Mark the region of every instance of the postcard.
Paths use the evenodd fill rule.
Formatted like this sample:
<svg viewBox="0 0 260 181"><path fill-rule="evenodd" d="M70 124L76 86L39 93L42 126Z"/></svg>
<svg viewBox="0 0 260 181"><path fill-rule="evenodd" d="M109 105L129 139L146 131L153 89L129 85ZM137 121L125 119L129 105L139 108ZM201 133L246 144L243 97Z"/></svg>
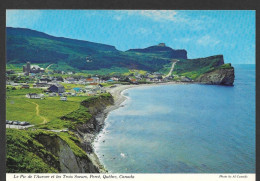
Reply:
<svg viewBox="0 0 260 181"><path fill-rule="evenodd" d="M6 14L6 168L7 180L146 180L173 180L177 179L188 180L194 179L205 180L255 180L255 134L255 11L249 10L129 10L36 10L7 9Z"/></svg>

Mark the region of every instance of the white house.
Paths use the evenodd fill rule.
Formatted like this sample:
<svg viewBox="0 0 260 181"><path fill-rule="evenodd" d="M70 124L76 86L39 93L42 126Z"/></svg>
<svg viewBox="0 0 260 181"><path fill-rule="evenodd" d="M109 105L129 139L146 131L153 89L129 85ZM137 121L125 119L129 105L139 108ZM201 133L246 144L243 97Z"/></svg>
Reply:
<svg viewBox="0 0 260 181"><path fill-rule="evenodd" d="M67 101L67 97L60 97L60 100L63 101Z"/></svg>
<svg viewBox="0 0 260 181"><path fill-rule="evenodd" d="M49 93L49 97L53 97L57 96L57 94L53 92L54 93Z"/></svg>
<svg viewBox="0 0 260 181"><path fill-rule="evenodd" d="M28 93L30 94L26 94L26 97L32 99L40 99L44 97L44 94Z"/></svg>

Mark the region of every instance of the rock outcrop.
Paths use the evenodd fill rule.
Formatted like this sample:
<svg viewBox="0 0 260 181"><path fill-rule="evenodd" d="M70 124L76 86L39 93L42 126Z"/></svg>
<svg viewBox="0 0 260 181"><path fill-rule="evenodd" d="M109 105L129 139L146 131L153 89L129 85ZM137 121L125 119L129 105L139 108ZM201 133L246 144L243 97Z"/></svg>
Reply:
<svg viewBox="0 0 260 181"><path fill-rule="evenodd" d="M59 166L59 171L62 173L98 173L100 172L98 167L91 159L88 155L83 156L85 157L80 157L76 155L75 154L67 143L58 136L41 135L40 134L38 138L37 138L40 143L44 145L47 151L49 151L58 158Z"/></svg>
<svg viewBox="0 0 260 181"><path fill-rule="evenodd" d="M104 125L104 121L106 116L103 112L107 106L111 105L115 102L114 101L112 96L104 97L100 96L102 97L94 98L91 100L81 102L81 105L88 108L89 113L92 115L92 118L85 123L84 124L80 124L76 126L76 134L81 138L82 142L82 146L85 151L89 154L94 154L92 146L92 143L95 137L103 127Z"/></svg>
<svg viewBox="0 0 260 181"><path fill-rule="evenodd" d="M234 68L232 67L228 68L219 68L214 70L210 72L208 72L202 75L195 80L197 82L203 83L206 84L210 84L223 85L232 86L234 82L235 75L234 74Z"/></svg>

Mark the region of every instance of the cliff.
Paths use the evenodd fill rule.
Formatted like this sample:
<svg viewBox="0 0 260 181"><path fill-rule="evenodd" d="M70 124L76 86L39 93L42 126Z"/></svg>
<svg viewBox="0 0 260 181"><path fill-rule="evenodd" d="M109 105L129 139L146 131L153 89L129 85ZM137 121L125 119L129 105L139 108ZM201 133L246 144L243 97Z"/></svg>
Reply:
<svg viewBox="0 0 260 181"><path fill-rule="evenodd" d="M234 69L233 67L225 68L221 67L216 69L215 69L202 75L195 80L196 81L201 83L210 84L225 85L232 86L234 82L235 75L234 73Z"/></svg>
<svg viewBox="0 0 260 181"><path fill-rule="evenodd" d="M90 97L86 100L82 102L79 109L68 114L61 118L71 121L70 131L63 132L56 130L43 130L39 129L25 130L7 129L7 172L10 173L103 173L107 171L104 168L100 163L92 148L92 142L96 135L102 127L104 119L96 119L96 116L101 113L108 105L113 104L113 97L109 94L101 94L101 95Z"/></svg>
<svg viewBox="0 0 260 181"><path fill-rule="evenodd" d="M104 124L104 120L106 116L106 115L103 114L104 108L105 110L107 106L114 104L114 100L111 94L106 93L101 95L97 96L90 97L90 98L81 102L81 106L85 108L86 108L85 113L82 114L82 107L77 110L72 112L67 115L63 116L62 119L69 120L70 120L75 123L76 123L72 129L73 132L79 137L81 141L80 143L80 147L86 152L88 156L92 158L90 165L91 164L95 165L98 169L97 173L98 172L106 172L102 165L100 164L98 159L94 152L93 153L92 141L93 143L95 137L99 132L102 128ZM85 114L90 115L90 117L86 116L85 117L84 119L88 121L86 121L82 122L79 114L83 115Z"/></svg>
<svg viewBox="0 0 260 181"><path fill-rule="evenodd" d="M59 165L59 169L61 173L98 173L99 171L98 165L94 164L89 156L83 152L75 149L75 145L71 145L66 142L64 137L60 137L57 135L51 136L48 134L38 134L37 139L41 144L45 146L46 150L49 151L58 158Z"/></svg>
<svg viewBox="0 0 260 181"><path fill-rule="evenodd" d="M172 73L179 76L174 77L176 81L194 82L206 84L228 85L233 85L235 75L234 74L234 68L230 65L232 64L225 64L223 55L217 55L208 57L203 58L193 59L180 60L176 63Z"/></svg>

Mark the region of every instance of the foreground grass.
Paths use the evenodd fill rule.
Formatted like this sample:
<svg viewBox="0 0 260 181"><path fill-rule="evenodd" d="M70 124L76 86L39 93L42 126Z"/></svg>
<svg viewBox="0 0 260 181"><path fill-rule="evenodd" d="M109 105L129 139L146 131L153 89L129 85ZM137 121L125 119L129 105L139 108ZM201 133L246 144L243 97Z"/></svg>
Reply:
<svg viewBox="0 0 260 181"><path fill-rule="evenodd" d="M44 146L32 137L31 132L26 131L22 130L10 129L6 129L6 156L7 172L10 173L29 173L27 172L36 173L40 172L47 173L58 173L58 158L50 152L46 150ZM47 157L51 158L51 163L47 163Z"/></svg>
<svg viewBox="0 0 260 181"><path fill-rule="evenodd" d="M77 110L80 106L80 102L88 98L88 96L72 97L68 97L68 101L60 101L60 97L47 97L44 99L29 99L25 97L25 94L30 93L40 93L43 91L39 89L19 89L7 91L6 110L6 119L11 120L26 121L33 125L37 125L42 128L55 129L59 129L68 128L70 123L69 121L62 120L59 118L73 111ZM40 105L39 106L39 115L36 114L36 104ZM48 125L42 125L43 121L43 116L46 120Z"/></svg>
<svg viewBox="0 0 260 181"><path fill-rule="evenodd" d="M25 97L25 94L30 93L42 93L42 89L36 89L32 88L30 89L23 89L11 90L7 91L6 108L6 119L11 120L26 121L33 125L37 128L44 129L52 129L58 130L66 128L71 128L73 129L76 124L83 123L90 119L92 115L88 111L88 109L80 104L83 101L87 101L96 100L99 96L79 96L75 97L73 96L69 96L67 101L60 101L60 97L47 97L44 99L29 99ZM100 96L103 97L111 94L101 94ZM66 114L66 119L63 118ZM36 109L38 106L38 110Z"/></svg>
<svg viewBox="0 0 260 181"><path fill-rule="evenodd" d="M87 156L85 152L78 146L79 140L72 132L68 132L54 133L54 132L38 130L34 131L23 130L11 129L6 129L6 142L7 148L6 146L7 173L56 173L60 171L60 165L58 155L49 151L54 149L52 148L47 148L44 141L41 140L42 136L46 136L51 140L55 140L60 139L66 142L76 156L82 158L86 158ZM60 145L55 145L58 147Z"/></svg>

